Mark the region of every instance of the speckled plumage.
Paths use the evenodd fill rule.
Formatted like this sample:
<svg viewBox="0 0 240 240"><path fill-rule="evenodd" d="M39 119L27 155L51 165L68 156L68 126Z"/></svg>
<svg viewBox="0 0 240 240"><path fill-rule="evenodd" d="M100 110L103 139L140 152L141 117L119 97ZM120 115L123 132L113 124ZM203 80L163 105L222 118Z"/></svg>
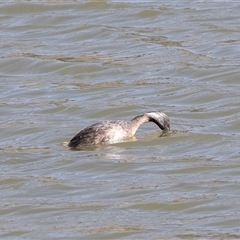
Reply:
<svg viewBox="0 0 240 240"><path fill-rule="evenodd" d="M150 112L145 114L137 116L131 120L125 121L127 120L114 120L99 122L87 127L82 130L72 138L68 145L69 147L73 148L77 148L83 146L88 146L100 144L109 144L119 142L125 139L132 137L135 133L139 127L143 123L151 121L158 125L162 130L166 128L170 128L170 122L168 117L165 113L159 112Z"/></svg>

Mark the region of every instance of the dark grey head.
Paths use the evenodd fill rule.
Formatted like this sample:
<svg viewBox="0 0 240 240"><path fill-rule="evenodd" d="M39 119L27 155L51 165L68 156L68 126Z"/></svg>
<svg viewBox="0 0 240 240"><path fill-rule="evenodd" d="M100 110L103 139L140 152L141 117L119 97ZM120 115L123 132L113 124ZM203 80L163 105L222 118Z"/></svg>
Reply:
<svg viewBox="0 0 240 240"><path fill-rule="evenodd" d="M153 111L155 112L149 112L145 114L149 117L149 121L153 122L158 125L161 130L165 130L166 129L170 130L170 121L168 117L165 113L161 112L157 112Z"/></svg>

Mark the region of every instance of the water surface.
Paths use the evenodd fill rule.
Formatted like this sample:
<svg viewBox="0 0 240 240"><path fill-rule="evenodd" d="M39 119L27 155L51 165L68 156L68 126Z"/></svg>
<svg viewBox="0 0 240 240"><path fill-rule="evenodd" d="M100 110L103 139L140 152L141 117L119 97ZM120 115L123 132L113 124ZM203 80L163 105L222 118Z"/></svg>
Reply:
<svg viewBox="0 0 240 240"><path fill-rule="evenodd" d="M239 160L240 150L239 119L240 89L239 78L240 6L239 2L192 2L186 1L169 3L163 2L71 1L15 1L0 4L1 57L0 62L1 167L0 184L1 189L0 236L5 239L206 239L240 239L240 226L239 181L240 167ZM129 119L151 110L162 110L171 118L172 132L163 138L155 124L145 124L137 133L137 141L120 143L93 150L71 151L62 145L85 126L106 119Z"/></svg>

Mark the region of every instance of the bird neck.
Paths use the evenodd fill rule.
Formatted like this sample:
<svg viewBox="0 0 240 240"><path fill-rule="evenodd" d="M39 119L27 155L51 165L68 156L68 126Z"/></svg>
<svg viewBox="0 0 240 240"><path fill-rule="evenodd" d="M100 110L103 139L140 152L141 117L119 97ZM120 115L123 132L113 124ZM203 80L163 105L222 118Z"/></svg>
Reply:
<svg viewBox="0 0 240 240"><path fill-rule="evenodd" d="M137 116L130 121L131 123L131 134L134 135L140 126L144 123L149 122L149 117L145 114Z"/></svg>

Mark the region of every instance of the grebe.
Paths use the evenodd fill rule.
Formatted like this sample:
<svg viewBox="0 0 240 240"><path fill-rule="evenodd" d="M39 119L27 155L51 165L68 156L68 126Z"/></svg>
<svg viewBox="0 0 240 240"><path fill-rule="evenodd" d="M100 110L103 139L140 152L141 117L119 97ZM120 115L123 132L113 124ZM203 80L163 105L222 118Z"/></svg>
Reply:
<svg viewBox="0 0 240 240"><path fill-rule="evenodd" d="M125 139L133 137L139 127L144 123L149 122L153 122L158 125L161 130L170 130L170 122L168 117L165 113L161 112L149 112L142 115L137 116L131 120L125 121L127 120L114 120L99 122L87 127L82 130L72 138L68 144L68 147L73 148L77 148L83 146L88 146L102 144L108 144L120 142Z"/></svg>

